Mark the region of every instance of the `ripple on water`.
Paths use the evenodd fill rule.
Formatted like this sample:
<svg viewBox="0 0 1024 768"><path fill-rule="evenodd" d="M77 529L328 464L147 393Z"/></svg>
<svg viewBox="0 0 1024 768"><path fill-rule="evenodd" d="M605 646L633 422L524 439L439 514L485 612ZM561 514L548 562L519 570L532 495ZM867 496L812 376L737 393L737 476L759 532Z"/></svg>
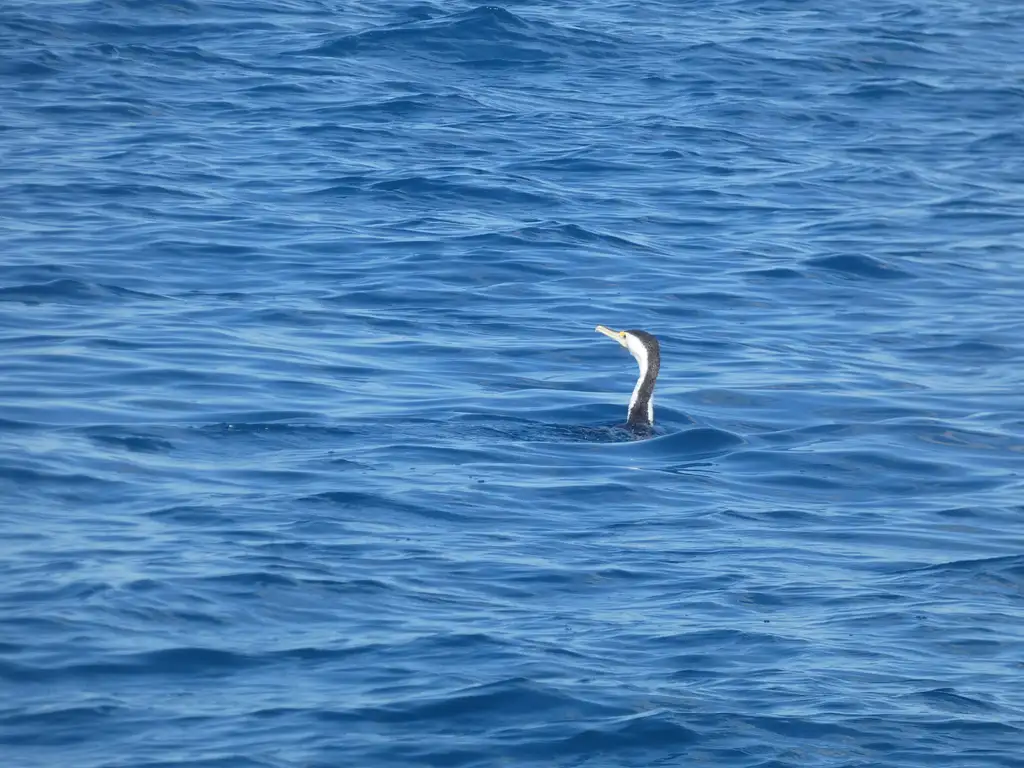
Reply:
<svg viewBox="0 0 1024 768"><path fill-rule="evenodd" d="M7 762L20 768L142 766L489 765L1017 766L1021 742L1022 449L1019 146L1021 12L1012 4L857 1L816 16L799 7L670 3L469 5L276 3L10 4L0 25L4 235L0 242L0 548L5 570L0 585L0 737ZM591 331L597 323L656 332L664 353L651 435L622 429L636 364Z"/></svg>

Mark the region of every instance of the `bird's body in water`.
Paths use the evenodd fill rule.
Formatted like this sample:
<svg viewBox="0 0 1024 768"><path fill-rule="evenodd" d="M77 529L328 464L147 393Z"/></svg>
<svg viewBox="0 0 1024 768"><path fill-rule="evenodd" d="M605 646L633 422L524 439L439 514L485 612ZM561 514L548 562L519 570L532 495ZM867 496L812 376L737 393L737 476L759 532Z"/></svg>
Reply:
<svg viewBox="0 0 1024 768"><path fill-rule="evenodd" d="M630 400L627 415L627 427L635 431L649 431L653 426L654 421L653 402L653 393L657 376L660 369L660 346L658 340L650 333L640 330L630 330L616 331L599 324L595 330L619 342L637 361L639 368L639 375Z"/></svg>

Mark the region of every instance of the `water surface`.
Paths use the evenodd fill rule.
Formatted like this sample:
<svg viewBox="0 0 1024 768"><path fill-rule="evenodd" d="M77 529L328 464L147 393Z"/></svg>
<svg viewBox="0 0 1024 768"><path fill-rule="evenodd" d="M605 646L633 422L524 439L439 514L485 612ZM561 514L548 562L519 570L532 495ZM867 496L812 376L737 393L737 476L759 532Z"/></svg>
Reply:
<svg viewBox="0 0 1024 768"><path fill-rule="evenodd" d="M103 0L79 3L7 2L0 12L0 616L0 744L19 768L515 766L1018 767L1024 742L1024 483L1024 274L1020 254L1024 193L1024 12L1017 2L853 1L834 8L787 2L411 2ZM636 366L595 324L653 331L664 354L655 403L659 435L635 441L620 431Z"/></svg>

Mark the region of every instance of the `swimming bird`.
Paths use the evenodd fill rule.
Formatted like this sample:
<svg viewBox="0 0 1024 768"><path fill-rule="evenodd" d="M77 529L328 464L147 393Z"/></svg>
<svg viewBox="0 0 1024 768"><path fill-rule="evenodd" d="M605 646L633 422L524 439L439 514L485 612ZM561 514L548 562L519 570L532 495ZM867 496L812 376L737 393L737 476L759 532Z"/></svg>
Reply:
<svg viewBox="0 0 1024 768"><path fill-rule="evenodd" d="M629 403L627 415L627 426L631 428L650 428L654 423L653 400L653 393L657 376L660 368L660 348L658 340L650 333L640 330L630 330L616 331L599 324L595 330L619 342L621 346L625 347L636 360L639 366L639 375Z"/></svg>

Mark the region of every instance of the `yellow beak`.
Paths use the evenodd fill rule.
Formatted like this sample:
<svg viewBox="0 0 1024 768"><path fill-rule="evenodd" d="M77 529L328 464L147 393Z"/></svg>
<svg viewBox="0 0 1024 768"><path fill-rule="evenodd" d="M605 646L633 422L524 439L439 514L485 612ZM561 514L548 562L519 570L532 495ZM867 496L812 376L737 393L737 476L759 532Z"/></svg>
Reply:
<svg viewBox="0 0 1024 768"><path fill-rule="evenodd" d="M597 325L594 330L619 342L622 346L626 346L626 332L614 330L602 325Z"/></svg>

